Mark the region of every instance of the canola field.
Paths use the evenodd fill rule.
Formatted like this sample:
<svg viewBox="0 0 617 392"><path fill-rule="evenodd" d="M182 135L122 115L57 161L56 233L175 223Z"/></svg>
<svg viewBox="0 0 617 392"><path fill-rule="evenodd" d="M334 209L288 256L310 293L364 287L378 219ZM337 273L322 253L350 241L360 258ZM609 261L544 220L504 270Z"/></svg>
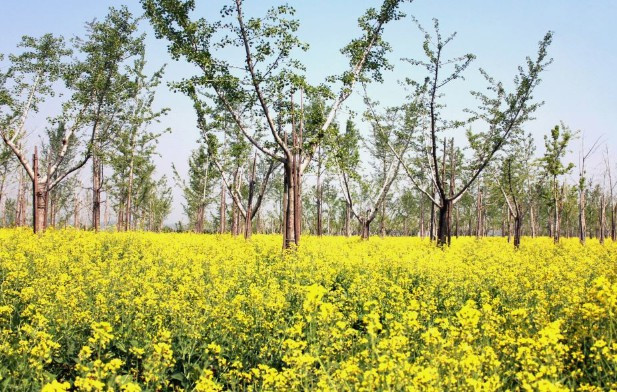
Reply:
<svg viewBox="0 0 617 392"><path fill-rule="evenodd" d="M72 230L49 231L39 238L25 230L0 230L0 390L156 391L302 391L397 391L402 390L501 391L617 390L617 244L609 242L602 245L592 239L584 248L573 238L555 246L550 238L525 239L519 252L501 238L459 238L446 250L435 249L428 241L415 238L372 238L367 243L355 238L305 238L298 252L282 255L280 236L255 235L252 240L213 235L130 233L94 233Z"/></svg>

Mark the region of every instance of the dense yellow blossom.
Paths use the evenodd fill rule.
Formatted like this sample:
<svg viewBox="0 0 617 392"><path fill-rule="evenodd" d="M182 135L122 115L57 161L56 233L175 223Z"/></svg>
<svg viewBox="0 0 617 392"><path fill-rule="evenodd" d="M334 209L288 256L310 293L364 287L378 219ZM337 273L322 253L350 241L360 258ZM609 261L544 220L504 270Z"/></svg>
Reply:
<svg viewBox="0 0 617 392"><path fill-rule="evenodd" d="M129 233L93 233L74 230L50 230L40 237L19 229L0 231L0 390L181 391L360 390L553 391L570 390L595 391L617 389L617 243L590 240L585 248L572 239L555 246L549 238L525 239L519 252L501 238L455 238L450 248L442 250L419 238L354 239L305 237L296 252L281 253L279 236L256 235L249 241L224 235Z"/></svg>

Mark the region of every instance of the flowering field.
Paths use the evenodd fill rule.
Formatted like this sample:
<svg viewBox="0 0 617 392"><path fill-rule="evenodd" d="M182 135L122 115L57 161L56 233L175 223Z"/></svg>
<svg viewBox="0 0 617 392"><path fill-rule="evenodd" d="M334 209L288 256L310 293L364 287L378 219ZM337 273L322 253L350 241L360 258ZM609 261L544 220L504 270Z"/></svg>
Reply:
<svg viewBox="0 0 617 392"><path fill-rule="evenodd" d="M549 239L525 239L518 253L502 238L484 239L460 238L444 252L417 238L359 239L306 237L298 253L281 256L279 236L254 236L250 242L225 236L183 234L99 233L51 230L38 239L26 230L0 230L0 390L127 390L439 390L603 390L617 388L617 244L591 242L585 247L570 239L555 247Z"/></svg>

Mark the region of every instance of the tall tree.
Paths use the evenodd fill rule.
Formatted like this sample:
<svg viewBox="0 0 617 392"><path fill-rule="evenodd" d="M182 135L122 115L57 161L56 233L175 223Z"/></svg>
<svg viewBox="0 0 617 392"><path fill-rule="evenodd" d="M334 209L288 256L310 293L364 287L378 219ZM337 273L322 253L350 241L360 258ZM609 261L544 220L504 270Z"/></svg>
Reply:
<svg viewBox="0 0 617 392"><path fill-rule="evenodd" d="M150 76L143 72L146 64L143 51L140 56L134 60L134 64L126 74L131 80L127 82L123 104L117 116L117 120L109 129L113 134L105 151L101 151L102 162L106 162L113 170L113 175L111 179L112 194L117 201L117 212L119 229L129 230L132 226L133 204L135 188L143 184L136 183L135 179L143 176L142 172L149 173L154 165L152 159L157 154L156 147L159 139L165 131L152 129L168 111L167 107L159 110L154 110L155 89L160 84L164 68L160 68Z"/></svg>
<svg viewBox="0 0 617 392"><path fill-rule="evenodd" d="M117 119L123 108L129 88L130 79L123 72L123 67L129 59L140 56L144 51L144 36L137 35L138 21L129 11L124 5L120 9L111 8L103 21L93 21L86 24L88 31L85 40L75 39L75 45L86 57L73 68L76 91L72 98L74 105L85 111L93 140L89 145L87 156L92 158L92 224L95 231L100 227L101 203L102 198L104 154L106 143L113 139L112 130L117 129Z"/></svg>
<svg viewBox="0 0 617 392"><path fill-rule="evenodd" d="M175 181L182 189L185 201L184 211L189 220L190 225L196 233L201 233L205 231L205 225L206 211L208 204L212 201L210 196L217 176L215 164L209 153L209 143L216 142L211 138L205 141L201 138L197 148L193 150L188 160L188 181L184 181L174 166L173 166Z"/></svg>
<svg viewBox="0 0 617 392"><path fill-rule="evenodd" d="M561 209L565 191L564 185L561 185L560 178L571 171L574 166L572 163L564 164L563 160L568 150L568 146L572 137L572 133L563 123L561 126L557 125L551 130L550 136L545 136L545 153L541 161L550 181L551 201L554 215L553 230L553 238L555 243L559 242L561 231L560 222L561 224Z"/></svg>
<svg viewBox="0 0 617 392"><path fill-rule="evenodd" d="M174 58L182 57L200 68L202 74L185 81L185 90L194 91L195 86L210 90L214 99L226 108L245 137L262 153L280 162L284 169L287 216L284 233L284 248L299 243L301 223L301 190L302 176L314 156L323 133L328 129L341 105L351 94L356 83L370 74L375 80L381 80L381 70L389 66L384 56L390 47L381 39L385 25L402 17L399 7L406 0L384 0L380 9L370 8L359 20L362 36L354 40L341 51L350 59L350 69L341 75L330 78L329 82L339 82L339 93L333 96L325 119L317 135L306 143L303 139L302 119L291 104L287 131L281 125L281 102L293 101L293 95L312 89L301 74L303 67L292 55L295 50L306 50L306 46L295 35L300 23L291 18L295 11L290 6L284 5L273 8L262 18L246 18L242 0L236 0L222 9L223 20L212 22L203 19L193 20L189 13L195 9L195 0L140 0L158 36L170 41L169 50ZM218 55L226 51L221 49L238 49L245 60L245 66L239 70ZM256 124L257 128L270 134L269 142L251 132L249 124Z"/></svg>

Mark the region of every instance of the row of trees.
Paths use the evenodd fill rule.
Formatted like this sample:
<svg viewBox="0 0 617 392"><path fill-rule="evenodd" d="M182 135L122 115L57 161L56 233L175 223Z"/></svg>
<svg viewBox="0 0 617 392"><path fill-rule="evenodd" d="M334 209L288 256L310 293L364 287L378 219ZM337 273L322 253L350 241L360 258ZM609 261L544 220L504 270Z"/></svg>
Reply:
<svg viewBox="0 0 617 392"><path fill-rule="evenodd" d="M301 233L359 235L366 239L372 234L429 236L440 245L449 244L452 235L509 235L518 247L522 235L579 236L615 237L613 186L608 155L602 176L590 178L585 171L590 157L597 154L599 143L582 148L578 184L567 180L575 166L563 162L575 134L562 124L545 136L545 155L537 156L533 138L524 129L541 103L532 96L549 62L547 51L553 37L549 31L540 42L536 57L526 59L510 84L501 83L480 69L488 87L469 96L479 104L467 110L463 120L446 117L447 86L460 82L475 58L472 53L450 58L447 52L455 35L443 36L436 20L431 33L413 20L424 35L422 56L405 60L414 71L402 84L408 98L400 105L387 108L370 98L370 83L383 82L383 73L393 68L387 59L391 49L383 34L388 24L407 19L401 9L408 0L384 0L379 8L369 8L359 19L360 35L340 50L348 61L348 69L317 84L310 83L298 55L309 48L295 35L300 25L291 6L272 7L262 18L246 16L242 0L234 0L222 9L220 21L194 17L194 0L140 0L158 38L167 40L172 58L192 64L198 72L170 86L191 98L201 136L188 161L188 174L174 170L174 181L183 191L190 230L250 235L253 231L282 233L284 249L300 243ZM88 23L88 35L67 47L62 39L48 35L38 39L24 37L22 54L8 57L8 71L0 75L2 113L1 132L5 143L0 158L0 199L11 172L17 186L16 197L3 203L9 223L25 224L27 192L32 192L34 231L55 223L59 210L76 219L79 204L91 210L91 227L100 227L101 202L113 209L118 229L160 229L171 207L171 191L164 177L157 179L153 159L160 134L155 125L168 111L153 109L154 93L163 76L163 68L149 75L145 71L145 51L135 18L123 8L111 9L104 21ZM32 163L26 154L28 117L41 103L60 91L66 99L56 117L51 118L39 151L35 147ZM75 190L84 175L70 176L86 167L92 168L88 200L80 201ZM346 101L353 93L363 95L364 112L342 118ZM231 61L239 56L244 64Z"/></svg>

